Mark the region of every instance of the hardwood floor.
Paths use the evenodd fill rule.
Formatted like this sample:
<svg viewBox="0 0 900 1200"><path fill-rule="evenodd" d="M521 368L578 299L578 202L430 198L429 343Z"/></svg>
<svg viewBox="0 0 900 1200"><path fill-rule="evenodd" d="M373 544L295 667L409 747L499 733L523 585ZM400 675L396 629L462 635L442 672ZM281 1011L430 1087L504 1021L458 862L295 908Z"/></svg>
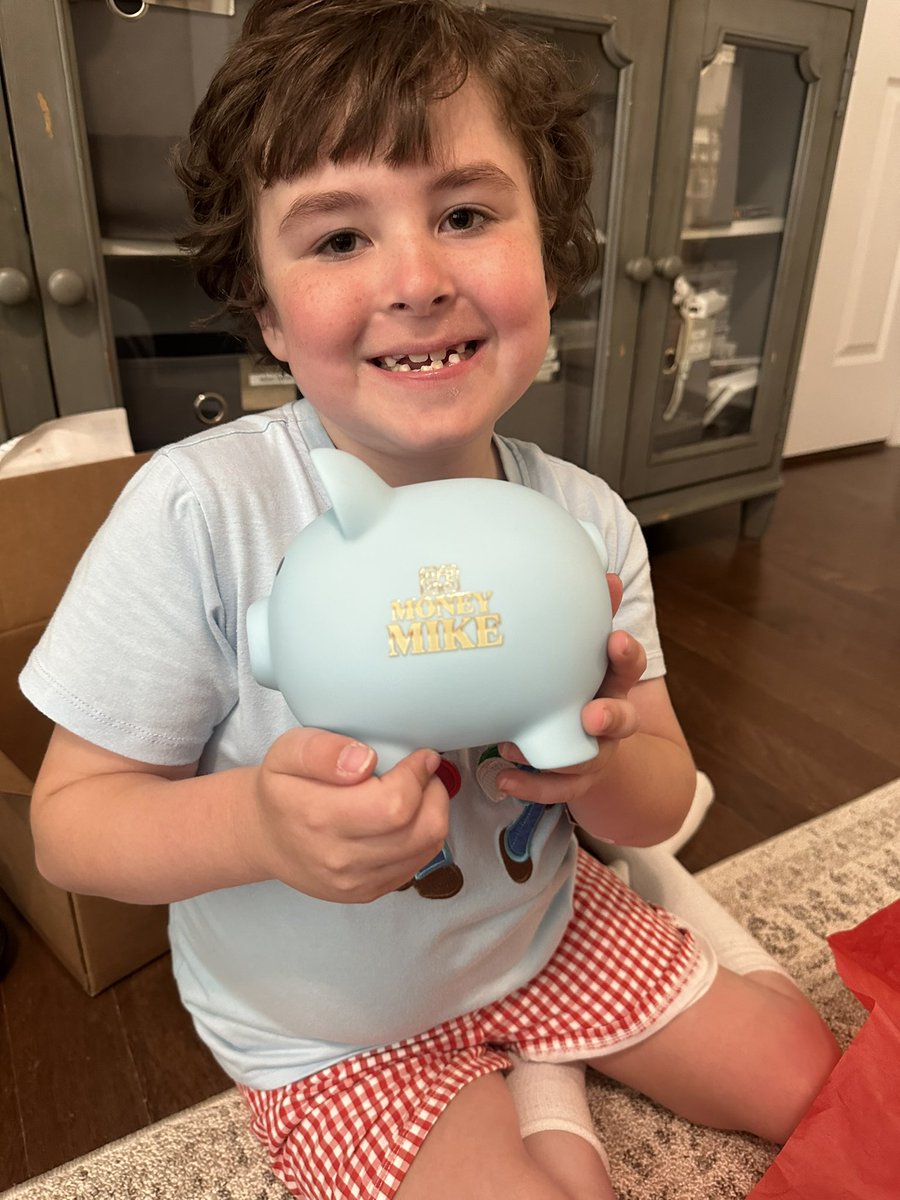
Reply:
<svg viewBox="0 0 900 1200"><path fill-rule="evenodd" d="M700 767L711 775L717 792L714 807L681 858L695 871L900 776L900 448L789 465L769 530L760 542L740 541L736 505L648 530L659 614L673 698ZM230 1084L199 1042L177 1000L166 956L92 999L86 997L0 894L0 915L18 942L16 958L0 989L0 1191L214 1094Z"/></svg>

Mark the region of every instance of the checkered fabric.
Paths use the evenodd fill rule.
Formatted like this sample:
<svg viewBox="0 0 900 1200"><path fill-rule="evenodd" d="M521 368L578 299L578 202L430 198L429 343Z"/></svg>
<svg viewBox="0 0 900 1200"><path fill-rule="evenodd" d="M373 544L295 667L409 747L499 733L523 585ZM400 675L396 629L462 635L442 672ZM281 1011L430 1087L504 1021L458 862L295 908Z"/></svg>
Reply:
<svg viewBox="0 0 900 1200"><path fill-rule="evenodd" d="M509 1067L506 1048L527 1059L579 1059L603 1055L647 1033L675 1000L699 964L700 952L693 936L669 914L646 903L607 868L582 851L579 855L573 918L550 963L526 985L498 1002L378 1051L357 1055L293 1084L266 1091L240 1088L252 1114L251 1127L268 1151L275 1174L295 1196L307 1200L391 1200L424 1139L444 1108L464 1086L482 1075Z"/></svg>

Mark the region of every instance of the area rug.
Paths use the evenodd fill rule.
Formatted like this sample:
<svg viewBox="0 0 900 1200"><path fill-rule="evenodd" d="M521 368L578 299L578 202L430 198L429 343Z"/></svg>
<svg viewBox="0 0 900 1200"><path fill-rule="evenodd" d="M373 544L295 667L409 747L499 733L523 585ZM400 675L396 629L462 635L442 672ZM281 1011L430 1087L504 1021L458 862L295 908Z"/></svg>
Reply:
<svg viewBox="0 0 900 1200"><path fill-rule="evenodd" d="M863 1007L844 987L835 970L825 935L852 926L900 896L900 783L899 779L851 803L699 873L700 880L794 976L827 1019L843 1047L850 1042L867 1015ZM244 1110L236 1092L230 1091L4 1193L9 1200L286 1200L288 1194L269 1172L262 1153L248 1132ZM751 1136L720 1133L691 1126L626 1089L589 1072L590 1101L597 1128L610 1154L613 1177L621 1200L743 1200L771 1163L777 1147Z"/></svg>

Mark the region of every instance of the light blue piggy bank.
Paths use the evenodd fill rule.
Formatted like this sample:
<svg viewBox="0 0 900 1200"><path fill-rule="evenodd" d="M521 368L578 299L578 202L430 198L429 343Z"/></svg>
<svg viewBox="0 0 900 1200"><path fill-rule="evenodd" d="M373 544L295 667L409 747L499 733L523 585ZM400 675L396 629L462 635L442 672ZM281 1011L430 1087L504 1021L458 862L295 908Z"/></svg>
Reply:
<svg viewBox="0 0 900 1200"><path fill-rule="evenodd" d="M612 616L606 579L607 553L597 528L577 520L546 496L517 484L483 479L448 480L391 488L357 458L335 449L317 449L311 455L334 506L306 527L290 545L268 597L250 605L247 621L252 670L261 685L280 690L299 723L339 731L374 746L381 773L419 746L445 751L513 740L536 768L552 769L585 761L596 754L596 742L583 731L580 712L604 678Z"/></svg>

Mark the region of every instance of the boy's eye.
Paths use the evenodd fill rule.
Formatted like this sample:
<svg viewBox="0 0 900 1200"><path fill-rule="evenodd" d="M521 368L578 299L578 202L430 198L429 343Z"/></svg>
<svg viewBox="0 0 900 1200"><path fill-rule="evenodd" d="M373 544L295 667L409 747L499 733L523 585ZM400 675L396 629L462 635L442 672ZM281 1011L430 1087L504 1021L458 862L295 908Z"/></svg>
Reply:
<svg viewBox="0 0 900 1200"><path fill-rule="evenodd" d="M472 208L466 207L462 207L452 210L446 217L443 223L452 231L469 231L482 225L487 219L486 215Z"/></svg>
<svg viewBox="0 0 900 1200"><path fill-rule="evenodd" d="M338 232L331 235L320 244L317 249L319 253L330 254L336 257L351 254L359 248L360 242L360 235L348 230Z"/></svg>

